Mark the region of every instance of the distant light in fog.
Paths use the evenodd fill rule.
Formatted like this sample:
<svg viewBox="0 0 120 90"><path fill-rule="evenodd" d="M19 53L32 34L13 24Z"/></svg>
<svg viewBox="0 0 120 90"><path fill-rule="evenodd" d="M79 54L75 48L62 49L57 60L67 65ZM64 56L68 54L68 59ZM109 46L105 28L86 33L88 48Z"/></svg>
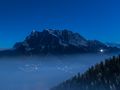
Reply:
<svg viewBox="0 0 120 90"><path fill-rule="evenodd" d="M103 53L105 51L102 49L100 49L100 52Z"/></svg>

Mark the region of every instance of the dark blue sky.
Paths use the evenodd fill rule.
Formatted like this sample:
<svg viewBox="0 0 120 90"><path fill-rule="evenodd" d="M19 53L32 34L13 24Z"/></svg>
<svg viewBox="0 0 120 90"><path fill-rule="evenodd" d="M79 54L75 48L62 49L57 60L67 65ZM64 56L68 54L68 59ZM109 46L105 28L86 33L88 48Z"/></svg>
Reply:
<svg viewBox="0 0 120 90"><path fill-rule="evenodd" d="M89 39L97 39L104 42L120 42L120 1L114 0L0 0L0 46L1 48L5 48L12 47L13 44L18 41L21 41L33 30L31 29L42 30L46 28L57 29L69 29L75 32L78 32L82 35Z"/></svg>

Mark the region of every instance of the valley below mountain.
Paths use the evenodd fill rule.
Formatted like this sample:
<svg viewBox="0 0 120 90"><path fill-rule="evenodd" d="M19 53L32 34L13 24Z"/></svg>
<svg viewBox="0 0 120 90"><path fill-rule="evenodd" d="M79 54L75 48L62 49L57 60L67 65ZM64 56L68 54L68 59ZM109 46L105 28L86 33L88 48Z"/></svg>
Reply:
<svg viewBox="0 0 120 90"><path fill-rule="evenodd" d="M101 53L99 54L85 54L67 55L54 55L52 56L50 55L38 57L39 56L33 57L34 56L29 57L23 56L25 57L8 58L10 57L2 58L0 60L0 89L3 90L51 90L49 89L58 85L62 82L69 79L74 76L78 73L84 73L88 68L97 63L99 63L102 61L115 55L118 55L118 53L111 53L107 54Z"/></svg>

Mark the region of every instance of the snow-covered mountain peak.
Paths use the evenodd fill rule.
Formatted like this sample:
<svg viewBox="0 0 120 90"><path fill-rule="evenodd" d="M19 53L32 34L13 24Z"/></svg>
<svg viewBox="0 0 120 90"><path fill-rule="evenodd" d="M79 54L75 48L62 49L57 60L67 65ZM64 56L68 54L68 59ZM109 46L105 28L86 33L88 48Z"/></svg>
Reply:
<svg viewBox="0 0 120 90"><path fill-rule="evenodd" d="M112 48L108 47L103 43L99 41L93 40L88 40L86 39L78 33L75 33L71 31L64 29L66 30L56 30L50 29L46 29L40 32L41 31L32 31L30 35L26 37L26 38L23 42L17 43L14 45L14 49L15 48L19 50L22 50L24 52L28 51L34 53L45 53L49 52L54 53L52 52L57 53L55 52L60 53L66 53L87 52L99 52L101 49L113 51L118 50L117 48Z"/></svg>

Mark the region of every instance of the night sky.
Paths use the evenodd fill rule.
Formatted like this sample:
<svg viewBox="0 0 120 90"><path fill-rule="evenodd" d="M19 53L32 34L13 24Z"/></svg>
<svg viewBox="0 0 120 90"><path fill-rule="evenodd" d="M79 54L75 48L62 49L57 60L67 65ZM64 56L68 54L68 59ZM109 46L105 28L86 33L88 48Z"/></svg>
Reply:
<svg viewBox="0 0 120 90"><path fill-rule="evenodd" d="M46 28L55 29L67 29L71 30L75 32L79 32L82 35L88 39L96 39L105 42L111 42L120 43L120 1L118 0L0 0L0 48L7 48L12 47L12 45L16 42L24 40L24 39L33 29L41 31L42 30Z"/></svg>

